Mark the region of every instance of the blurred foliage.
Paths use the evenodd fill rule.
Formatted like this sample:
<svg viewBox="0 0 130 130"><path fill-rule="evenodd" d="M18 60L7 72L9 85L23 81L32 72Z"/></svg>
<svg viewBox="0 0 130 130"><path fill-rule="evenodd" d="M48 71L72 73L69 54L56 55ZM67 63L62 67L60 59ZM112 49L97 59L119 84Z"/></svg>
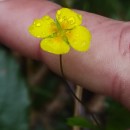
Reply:
<svg viewBox="0 0 130 130"><path fill-rule="evenodd" d="M73 116L73 103L72 98L66 90L65 86L60 78L56 75L49 71L47 67L43 64L37 61L36 61L22 57L18 54L14 52L12 52L8 49L6 47L0 46L0 130L29 130L27 129L34 130L68 130L73 129L66 125L66 119ZM65 7L73 8L91 12L111 18L115 19L124 20L130 20L130 0L51 0ZM103 110L96 114L100 117L102 123L107 130L125 130L130 128L130 112L126 110L121 106L113 101L109 100L101 102L105 105ZM86 101L88 106L90 99L92 99L94 94L91 95L90 93L86 92L87 97L83 100ZM78 121L79 125L86 125L89 127L83 120ZM71 125L75 125L77 122L77 118L76 121L71 122ZM84 116L87 120L87 114L83 113Z"/></svg>
<svg viewBox="0 0 130 130"><path fill-rule="evenodd" d="M110 100L109 100L106 102L110 105L109 106L107 110L107 117L108 115L107 120L108 120L106 130L117 130L115 129L120 130L128 130L129 127L130 129L130 112L123 107L121 105Z"/></svg>
<svg viewBox="0 0 130 130"><path fill-rule="evenodd" d="M28 130L28 124L29 124L28 120L29 100L27 90L27 85L26 83L20 75L20 65L12 55L1 48L0 49L0 130Z"/></svg>

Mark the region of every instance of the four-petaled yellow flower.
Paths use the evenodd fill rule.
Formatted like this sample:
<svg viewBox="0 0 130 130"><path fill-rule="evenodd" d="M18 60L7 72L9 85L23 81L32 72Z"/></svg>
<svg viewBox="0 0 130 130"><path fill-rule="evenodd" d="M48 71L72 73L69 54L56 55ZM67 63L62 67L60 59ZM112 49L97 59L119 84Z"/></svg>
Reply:
<svg viewBox="0 0 130 130"><path fill-rule="evenodd" d="M89 49L90 45L91 35L88 29L83 26L81 26L82 20L82 16L71 10L67 8L63 8L59 10L58 10L56 14L56 19L54 20L50 17L49 16L45 16L40 19L38 19L34 20L33 24L29 27L29 31L32 36L39 38L43 38L45 39L41 40L40 47L44 50L51 53L56 54L64 54L69 52L71 45L75 50L80 51L86 51Z"/></svg>

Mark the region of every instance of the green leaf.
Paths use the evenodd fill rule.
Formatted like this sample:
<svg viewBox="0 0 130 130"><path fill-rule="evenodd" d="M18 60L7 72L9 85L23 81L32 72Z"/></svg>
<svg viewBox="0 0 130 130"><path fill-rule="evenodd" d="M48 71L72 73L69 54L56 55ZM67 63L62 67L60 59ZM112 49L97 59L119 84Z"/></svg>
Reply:
<svg viewBox="0 0 130 130"><path fill-rule="evenodd" d="M28 130L28 114L27 114L29 103L28 95L27 90L27 85L20 75L19 70L20 70L19 66L20 67L15 58L8 52L0 48L0 130Z"/></svg>
<svg viewBox="0 0 130 130"><path fill-rule="evenodd" d="M82 128L94 128L96 127L92 124L93 123L89 121L82 117L70 117L72 118L68 118L67 123L68 125L73 126L78 126Z"/></svg>
<svg viewBox="0 0 130 130"><path fill-rule="evenodd" d="M129 111L122 106L118 103L115 102L111 100L108 101L109 106L107 110L108 115L107 122L106 130L128 130L126 129L130 128L130 111Z"/></svg>

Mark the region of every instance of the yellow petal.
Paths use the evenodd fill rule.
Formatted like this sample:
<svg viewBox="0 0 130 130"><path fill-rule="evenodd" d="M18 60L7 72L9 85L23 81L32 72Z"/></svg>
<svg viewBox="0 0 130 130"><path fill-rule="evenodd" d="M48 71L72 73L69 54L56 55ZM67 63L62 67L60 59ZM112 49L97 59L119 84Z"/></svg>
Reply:
<svg viewBox="0 0 130 130"><path fill-rule="evenodd" d="M87 29L83 26L77 26L77 27L67 32L66 35L70 44L75 50L80 51L87 51L89 48L90 47L91 35L88 29Z"/></svg>
<svg viewBox="0 0 130 130"><path fill-rule="evenodd" d="M79 14L78 14L75 12L67 8L63 8L59 10L58 10L56 14L56 18L60 25L61 25L62 29L71 29L75 27L76 26L80 25L82 22L82 16Z"/></svg>
<svg viewBox="0 0 130 130"><path fill-rule="evenodd" d="M33 24L29 27L29 30L30 34L34 36L35 37L39 38L43 38L47 37L51 35L57 31L57 29L56 25L54 21L51 17L47 16L42 17L44 18L34 20Z"/></svg>
<svg viewBox="0 0 130 130"><path fill-rule="evenodd" d="M70 48L68 44L63 40L62 39L61 37L55 37L53 38L47 38L42 40L40 44L41 49L48 52L55 54L64 54L68 52L69 52Z"/></svg>

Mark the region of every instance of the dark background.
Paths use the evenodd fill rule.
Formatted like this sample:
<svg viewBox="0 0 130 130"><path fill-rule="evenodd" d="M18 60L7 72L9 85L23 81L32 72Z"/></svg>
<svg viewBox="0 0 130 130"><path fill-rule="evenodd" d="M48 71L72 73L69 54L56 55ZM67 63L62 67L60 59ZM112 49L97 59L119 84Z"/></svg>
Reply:
<svg viewBox="0 0 130 130"><path fill-rule="evenodd" d="M68 126L66 122L68 118L73 116L74 110L74 104L73 99L65 88L65 86L61 78L51 72L45 65L40 62L29 59L23 57L17 53L10 50L2 45L0 45L0 130L61 130L71 130L72 128ZM99 115L99 119L104 127L108 130L128 130L130 127L130 112L128 111L119 104L113 101L109 98L94 94L86 91L83 99L87 106L91 105L92 100L95 104L99 101L102 105L104 107L96 111L97 115ZM129 21L130 19L130 0L53 0L57 3L65 7L73 8L91 12L115 19Z"/></svg>

